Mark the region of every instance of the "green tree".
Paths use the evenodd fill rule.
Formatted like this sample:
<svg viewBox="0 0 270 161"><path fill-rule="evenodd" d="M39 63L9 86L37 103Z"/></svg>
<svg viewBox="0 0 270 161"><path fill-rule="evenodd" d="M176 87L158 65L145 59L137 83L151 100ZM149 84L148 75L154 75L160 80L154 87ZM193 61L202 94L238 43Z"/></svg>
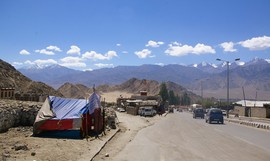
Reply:
<svg viewBox="0 0 270 161"><path fill-rule="evenodd" d="M180 105L180 98L178 94L177 94L175 98L175 105Z"/></svg>
<svg viewBox="0 0 270 161"><path fill-rule="evenodd" d="M189 96L188 96L186 92L185 92L181 100L181 105L190 105L190 101L191 103L190 98Z"/></svg>
<svg viewBox="0 0 270 161"><path fill-rule="evenodd" d="M167 88L165 83L163 82L160 86L160 90L159 94L161 97L163 102L164 100L164 102L167 101L169 98L169 96Z"/></svg>
<svg viewBox="0 0 270 161"><path fill-rule="evenodd" d="M169 104L172 105L176 105L176 98L173 91L171 89L169 92Z"/></svg>

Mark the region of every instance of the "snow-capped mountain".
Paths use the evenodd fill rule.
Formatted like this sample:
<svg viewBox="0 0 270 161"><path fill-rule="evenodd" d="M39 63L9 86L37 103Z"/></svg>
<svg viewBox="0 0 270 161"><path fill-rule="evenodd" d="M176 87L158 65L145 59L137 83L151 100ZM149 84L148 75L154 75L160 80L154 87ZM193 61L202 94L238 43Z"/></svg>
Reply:
<svg viewBox="0 0 270 161"><path fill-rule="evenodd" d="M111 85L120 84L132 78L155 80L160 82L165 81L171 81L186 86L190 85L196 80L207 78L213 82L208 85L214 88L214 81L216 83L226 80L226 76L227 64L222 63L218 64L212 64L205 62L199 64L186 66L174 64L161 66L157 65L126 66L120 66L112 68L106 68L89 71L79 71L71 69L58 65L54 65L41 68L40 67L25 69L19 69L20 72L32 79L37 81L41 81L50 85L56 89L65 83L69 82L74 84L79 83L87 86L95 84L96 85L106 84ZM257 83L259 87L270 89L270 84L262 84L267 82L261 79L268 80L270 69L270 63L266 60L256 58L246 63L240 61L229 64L231 76L235 74L234 79L236 83L235 86L241 86L241 82L247 82L253 79L253 84ZM220 84L216 84L216 88L224 88L217 86Z"/></svg>
<svg viewBox="0 0 270 161"><path fill-rule="evenodd" d="M206 62L201 62L203 63L197 64L189 65L196 68L204 72L211 73L219 73L222 71L218 68L220 67L215 64L211 64Z"/></svg>
<svg viewBox="0 0 270 161"><path fill-rule="evenodd" d="M203 71L204 72L211 73L211 74L215 73L219 73L224 71L227 70L227 63L225 62L219 63L221 64L212 64L205 62L203 62L199 64L194 64L189 66L191 66L199 69ZM238 61L234 61L236 62L229 63L229 68L232 69L239 67L243 67L251 65L264 64L270 63L270 59L266 59L254 58L254 59L248 62Z"/></svg>
<svg viewBox="0 0 270 161"><path fill-rule="evenodd" d="M45 66L32 65L28 67L24 67L19 69L18 70L26 76L36 81L40 81L50 85L53 87L58 86L63 84L64 83L60 80L68 80L68 77L82 72L84 71L80 71L76 70L61 66L57 64L53 64L55 65Z"/></svg>

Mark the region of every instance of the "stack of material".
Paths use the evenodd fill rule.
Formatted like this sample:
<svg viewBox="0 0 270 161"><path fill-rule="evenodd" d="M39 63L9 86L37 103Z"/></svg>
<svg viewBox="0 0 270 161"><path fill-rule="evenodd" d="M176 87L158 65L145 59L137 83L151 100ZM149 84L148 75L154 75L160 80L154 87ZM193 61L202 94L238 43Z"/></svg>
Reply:
<svg viewBox="0 0 270 161"><path fill-rule="evenodd" d="M116 119L118 122L118 120L115 110L112 108L106 108L105 111L105 118L107 125L107 127L112 129L116 129Z"/></svg>

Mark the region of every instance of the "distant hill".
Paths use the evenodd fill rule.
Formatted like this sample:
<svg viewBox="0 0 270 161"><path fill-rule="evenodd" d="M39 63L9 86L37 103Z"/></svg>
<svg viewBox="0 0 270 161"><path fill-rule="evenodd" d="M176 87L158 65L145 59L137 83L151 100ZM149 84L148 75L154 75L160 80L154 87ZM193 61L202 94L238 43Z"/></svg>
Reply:
<svg viewBox="0 0 270 161"><path fill-rule="evenodd" d="M134 94L139 94L141 90L142 91L147 91L149 96L150 95L158 95L158 94L160 90L160 83L156 81L143 79L142 80L135 78L131 78L131 79L121 84L112 86L106 85L101 85L96 87L96 90L101 93L105 93L109 92L118 91L126 92ZM65 84L61 86L58 90L60 92L66 97L75 98L83 98L93 92L92 88L89 88L83 85L77 84L76 85L69 83L65 83ZM168 81L169 82L165 82L168 90L170 90L174 91L175 95L181 96L185 93L187 93L191 98L194 102L195 102L200 99L200 97L194 94L183 87L175 83Z"/></svg>
<svg viewBox="0 0 270 161"><path fill-rule="evenodd" d="M186 66L174 64L162 66L154 65L128 66L119 66L112 68L106 68L89 71L79 71L56 65L44 68L38 68L29 70L25 69L20 71L34 80L45 82L44 83L48 84L56 89L67 82L74 84L81 84L85 86L90 87L94 85L98 86L102 85L109 86L119 85L133 78L150 80L154 80L159 83L164 82L173 82L199 94L202 87L206 94L208 89L210 95L203 95L220 98L226 98L226 96L223 92L227 87L227 68L226 63L221 63L217 65L203 62L195 65ZM267 99L268 92L270 93L269 77L270 69L270 65L269 60L256 58L248 62L241 62L240 64L234 63L230 64L230 91L232 92L232 96L238 98L242 98L240 92L243 87L247 89L247 95L254 95L255 92L260 90L261 98Z"/></svg>
<svg viewBox="0 0 270 161"><path fill-rule="evenodd" d="M11 65L4 61L0 59L0 87L4 88L11 87L15 88L15 92L20 92L32 94L31 93L50 95L62 96L61 94L51 87L41 82L37 82L33 81L22 74L18 71Z"/></svg>
<svg viewBox="0 0 270 161"><path fill-rule="evenodd" d="M262 59L255 59L242 66L238 66L229 70L229 79L230 95L234 98L243 99L243 93L242 88L246 89L245 94L247 99L256 99L256 91L258 94L258 99L263 100L270 100L270 64L266 61ZM203 88L205 96L209 96L219 98L226 98L227 80L227 70L210 76L202 79L197 80L188 86L191 89L197 90L197 92ZM222 94L220 93L222 90Z"/></svg>
<svg viewBox="0 0 270 161"><path fill-rule="evenodd" d="M90 71L78 71L70 69L66 73L66 67L54 66L50 68L38 69L18 69L27 76L34 80L41 81L57 89L62 85L67 82L74 84L82 84L89 87L94 84L98 86L103 84L114 85L120 84L132 78L144 79L151 80L155 80L159 82L163 82L170 81L175 82L182 85L186 85L195 80L209 76L209 73L202 72L202 71L196 68L179 65L168 65L164 66L152 65L144 65L140 66L120 66L113 68L106 68Z"/></svg>
<svg viewBox="0 0 270 161"><path fill-rule="evenodd" d="M69 82L69 77L81 73L83 73L83 71L80 71L71 69L58 65L50 65L52 66L47 66L43 68L38 66L34 66L26 67L19 69L18 70L26 76L33 80L43 82L55 88L60 86L64 84L65 82Z"/></svg>

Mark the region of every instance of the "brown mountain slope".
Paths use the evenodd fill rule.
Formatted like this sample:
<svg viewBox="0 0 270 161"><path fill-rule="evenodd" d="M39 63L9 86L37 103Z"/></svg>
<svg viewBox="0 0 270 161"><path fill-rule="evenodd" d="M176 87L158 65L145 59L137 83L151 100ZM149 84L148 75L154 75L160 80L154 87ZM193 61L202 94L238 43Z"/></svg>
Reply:
<svg viewBox="0 0 270 161"><path fill-rule="evenodd" d="M79 84L74 85L74 84L69 83L65 83L65 84L61 86L58 90L61 94L63 94L64 97L71 98L78 98L82 99L86 97L87 97L88 94L89 96L90 91L89 93L89 88L83 85Z"/></svg>
<svg viewBox="0 0 270 161"><path fill-rule="evenodd" d="M43 83L33 81L26 77L15 69L13 66L0 59L0 87L2 88L6 88L11 87L15 88L15 92L27 93L39 94L48 95L62 96L63 95L51 87Z"/></svg>
<svg viewBox="0 0 270 161"><path fill-rule="evenodd" d="M119 93L124 92L124 93L135 94L139 94L141 90L142 91L147 91L149 96L150 95L158 95L158 94L160 90L160 83L156 81L152 80L144 80L146 79L141 80L134 78L131 79L119 85L111 86L107 85L103 85L96 87L96 89L100 94L111 93L115 95L114 91L119 91ZM60 92L66 97L73 98L83 98L89 95L89 93L92 93L92 88L89 88L83 85L77 84L76 85L68 83L63 84L58 90ZM179 85L175 83L171 82L166 82L166 84L168 91L173 90L176 96L177 95L181 97L185 93L187 93L191 98L193 102L195 102L200 99L200 97L186 90L186 89Z"/></svg>

